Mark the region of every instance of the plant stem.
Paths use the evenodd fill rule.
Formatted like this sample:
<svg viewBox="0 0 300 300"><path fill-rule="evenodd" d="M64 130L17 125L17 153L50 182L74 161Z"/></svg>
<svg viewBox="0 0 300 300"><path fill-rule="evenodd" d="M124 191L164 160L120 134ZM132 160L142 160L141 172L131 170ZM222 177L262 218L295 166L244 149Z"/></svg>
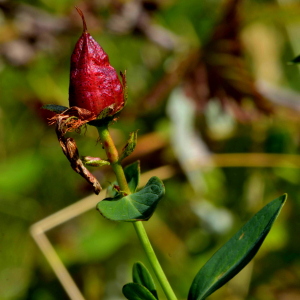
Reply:
<svg viewBox="0 0 300 300"><path fill-rule="evenodd" d="M168 300L177 300L176 296L170 285L166 276L157 258L149 240L146 232L142 222L138 221L133 223L135 229L143 248L145 252L157 278Z"/></svg>
<svg viewBox="0 0 300 300"><path fill-rule="evenodd" d="M108 130L107 126L102 126L104 127L97 127L99 134L99 136L102 142L107 155L115 174L119 185L120 189L127 194L131 194L126 179L123 169L119 160L119 157L118 152L116 148Z"/></svg>
<svg viewBox="0 0 300 300"><path fill-rule="evenodd" d="M177 300L176 296L170 285L166 276L155 254L143 225L142 221L136 221L138 222L133 222L133 224L139 239L151 265L158 280L168 300ZM120 189L128 194L131 194L126 179L123 169L119 160L119 156L113 141L108 130L107 125L102 127L97 127L99 134L102 143L112 167L115 173Z"/></svg>

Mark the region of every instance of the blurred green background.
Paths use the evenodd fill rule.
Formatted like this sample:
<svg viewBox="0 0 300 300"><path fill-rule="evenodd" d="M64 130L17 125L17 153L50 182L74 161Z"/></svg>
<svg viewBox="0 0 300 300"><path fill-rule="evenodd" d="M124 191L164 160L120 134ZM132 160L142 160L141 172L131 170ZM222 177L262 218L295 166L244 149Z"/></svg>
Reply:
<svg viewBox="0 0 300 300"><path fill-rule="evenodd" d="M134 1L104 0L54 0L10 1L0 0L0 299L31 299L36 300L69 299L50 266L30 235L28 230L32 224L91 194L91 187L71 169L61 150L53 128L47 125L47 119L52 115L40 109L42 105L51 103L68 106L68 93L70 56L82 30L81 20L73 6L78 5L85 15L89 31L109 55L111 63L117 71L127 69L129 100L119 120L110 130L119 149L125 145L129 132L138 129L139 143L134 153L123 165L140 158L142 173L168 164L176 171L176 175L165 181L166 193L153 218L145 224L162 265L179 299L186 299L189 287L196 273L217 249L222 245L256 212L265 204L285 192L289 194L288 201L261 249L252 263L243 272L208 299L295 300L300 298L300 202L299 193L300 175L298 154L300 150L299 118L300 112L300 79L298 66L286 64L300 53L300 1L268 0L223 1L215 0L138 0ZM138 260L148 264L131 224L106 221L96 210L91 210L49 231L47 235L86 299L125 299L121 293L122 286L130 280L132 264ZM104 157L95 128L89 126L86 132L71 134L76 140L80 154ZM90 169L104 187L114 180L111 169Z"/></svg>

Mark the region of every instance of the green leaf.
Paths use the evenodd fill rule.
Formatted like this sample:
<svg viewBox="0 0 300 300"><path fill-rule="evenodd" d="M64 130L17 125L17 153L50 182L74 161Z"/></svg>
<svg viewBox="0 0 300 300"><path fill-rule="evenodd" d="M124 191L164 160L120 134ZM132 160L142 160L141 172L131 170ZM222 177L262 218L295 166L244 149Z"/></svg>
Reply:
<svg viewBox="0 0 300 300"><path fill-rule="evenodd" d="M287 64L299 64L300 62L300 55L296 57Z"/></svg>
<svg viewBox="0 0 300 300"><path fill-rule="evenodd" d="M69 108L67 107L58 105L48 104L49 105L45 105L40 108L44 109L57 113L61 113L67 109Z"/></svg>
<svg viewBox="0 0 300 300"><path fill-rule="evenodd" d="M137 283L128 283L123 287L122 291L125 297L129 300L156 300L156 299L148 289L141 285Z"/></svg>
<svg viewBox="0 0 300 300"><path fill-rule="evenodd" d="M134 150L136 146L137 142L137 131L135 132L130 133L129 139L128 139L126 144L122 150L122 152L120 156L120 161L121 161L125 158L129 156Z"/></svg>
<svg viewBox="0 0 300 300"><path fill-rule="evenodd" d="M129 165L124 168L125 176L131 193L135 193L138 187L140 179L140 161L137 161Z"/></svg>
<svg viewBox="0 0 300 300"><path fill-rule="evenodd" d="M165 189L162 181L157 177L155 176L150 179L145 187L140 191L130 195L123 197L119 195L114 198L107 198L103 200L97 204L97 208L99 211L105 218L116 221L131 222L141 220L148 220L154 212L158 203L165 193Z"/></svg>
<svg viewBox="0 0 300 300"><path fill-rule="evenodd" d="M131 193L135 193L137 188L139 184L140 176L140 161L137 161L125 167L124 170L125 176ZM117 181L114 181L108 188L106 197L109 198L114 198L118 196L120 194L112 188L114 185L118 185Z"/></svg>
<svg viewBox="0 0 300 300"><path fill-rule="evenodd" d="M188 300L201 300L206 298L232 278L248 264L255 255L259 249L272 226L288 196L286 194L269 203L253 217L220 249L215 253L212 257L202 268L195 277L190 289Z"/></svg>
<svg viewBox="0 0 300 300"><path fill-rule="evenodd" d="M147 269L141 262L138 262L133 265L133 282L136 283L137 283L145 287L154 295L157 300L158 298L157 293L154 281L153 280L151 275Z"/></svg>
<svg viewBox="0 0 300 300"><path fill-rule="evenodd" d="M106 160L100 159L102 158L87 156L83 156L81 159L84 164L88 166L99 167L105 166L106 165L110 165L110 162Z"/></svg>

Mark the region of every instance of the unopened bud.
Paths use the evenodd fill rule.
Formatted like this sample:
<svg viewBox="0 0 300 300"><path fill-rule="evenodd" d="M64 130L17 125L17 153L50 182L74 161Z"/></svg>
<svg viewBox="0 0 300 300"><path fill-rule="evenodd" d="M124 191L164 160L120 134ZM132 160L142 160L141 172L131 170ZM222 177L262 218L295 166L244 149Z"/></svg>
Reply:
<svg viewBox="0 0 300 300"><path fill-rule="evenodd" d="M122 109L125 104L122 85L114 68L110 65L108 56L101 47L92 37L87 30L86 23L82 11L76 7L77 10L83 21L83 32L76 45L71 58L70 86L69 87L69 101L70 107L74 106L86 109L88 110L97 116L105 109L109 110L106 114L106 116L111 116Z"/></svg>

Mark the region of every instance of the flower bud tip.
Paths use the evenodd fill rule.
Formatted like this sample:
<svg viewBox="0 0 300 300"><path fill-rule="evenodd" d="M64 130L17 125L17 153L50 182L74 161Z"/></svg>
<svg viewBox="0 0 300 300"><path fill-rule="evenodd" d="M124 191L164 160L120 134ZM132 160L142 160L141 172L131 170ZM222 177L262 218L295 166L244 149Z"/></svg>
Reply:
<svg viewBox="0 0 300 300"><path fill-rule="evenodd" d="M87 32L87 27L85 19L83 13L79 8L80 7L75 6L75 7L77 11L81 17L83 22L83 31L84 33Z"/></svg>

